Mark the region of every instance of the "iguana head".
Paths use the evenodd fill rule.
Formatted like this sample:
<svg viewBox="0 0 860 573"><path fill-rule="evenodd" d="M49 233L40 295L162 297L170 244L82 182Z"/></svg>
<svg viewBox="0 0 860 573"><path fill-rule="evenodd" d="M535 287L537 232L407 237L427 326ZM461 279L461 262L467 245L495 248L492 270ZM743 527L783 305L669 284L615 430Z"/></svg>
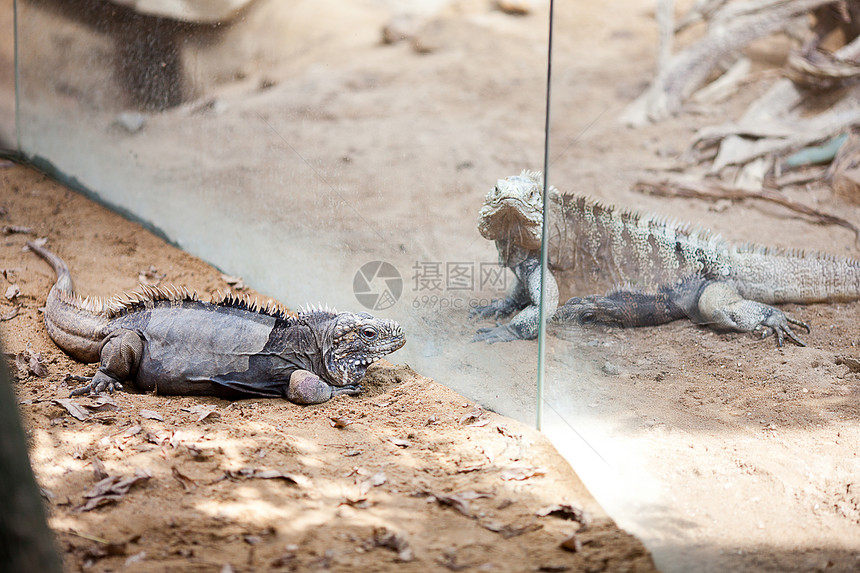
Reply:
<svg viewBox="0 0 860 573"><path fill-rule="evenodd" d="M478 229L483 237L490 240L510 243L522 249L529 250L540 250L543 218L543 179L541 173L524 170L521 174L498 180L493 190L488 193L479 214Z"/></svg>
<svg viewBox="0 0 860 573"><path fill-rule="evenodd" d="M334 312L317 310L306 313L300 313L300 317L312 325L321 343L323 372L314 372L333 386L344 386L358 383L364 376L368 366L380 358L397 350L405 344L405 337L399 324L392 320L376 318L367 313Z"/></svg>

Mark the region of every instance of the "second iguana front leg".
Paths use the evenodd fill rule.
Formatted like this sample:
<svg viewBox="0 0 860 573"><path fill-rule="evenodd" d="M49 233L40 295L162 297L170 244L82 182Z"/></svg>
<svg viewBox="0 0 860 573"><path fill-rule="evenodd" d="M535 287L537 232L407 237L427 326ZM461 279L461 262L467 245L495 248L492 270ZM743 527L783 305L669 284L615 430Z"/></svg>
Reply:
<svg viewBox="0 0 860 573"><path fill-rule="evenodd" d="M536 338L539 332L541 284L539 256L532 256L512 268L518 281L510 299L525 301L520 310L507 324L499 325L495 327L481 328L473 338L473 342L482 341L489 343ZM546 294L544 302L546 306L546 315L552 317L555 313L558 306L558 290L556 282L552 274L548 273L546 279Z"/></svg>

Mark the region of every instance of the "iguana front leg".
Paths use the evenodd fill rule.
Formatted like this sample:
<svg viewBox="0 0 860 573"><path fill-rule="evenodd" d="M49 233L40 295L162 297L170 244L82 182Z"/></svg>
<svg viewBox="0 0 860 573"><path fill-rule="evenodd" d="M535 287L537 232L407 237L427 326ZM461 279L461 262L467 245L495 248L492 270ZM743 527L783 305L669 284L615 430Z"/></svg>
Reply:
<svg viewBox="0 0 860 573"><path fill-rule="evenodd" d="M780 310L770 305L743 298L734 287L726 283L716 281L707 283L701 291L697 303L696 314L690 317L696 322L720 330L732 330L744 332L761 331L763 338L775 334L778 347L782 347L786 336L801 347L807 344L792 331L791 325L803 327L809 334L810 328L806 323L788 316Z"/></svg>
<svg viewBox="0 0 860 573"><path fill-rule="evenodd" d="M489 343L537 338L540 319L540 312L539 308L541 287L540 272L540 261L538 256L531 256L512 268L517 279L509 296L505 301L511 301L508 305L516 304L521 310L508 324L479 329L471 341L475 342L482 341ZM554 315L558 305L558 290L556 282L552 274L548 272L547 279L547 291L545 300L547 317Z"/></svg>
<svg viewBox="0 0 860 573"><path fill-rule="evenodd" d="M340 386L333 386L324 381L315 374L306 370L297 370L291 374L286 397L291 402L298 404L316 404L324 402L337 395L355 395L361 392L362 388L360 384Z"/></svg>
<svg viewBox="0 0 860 573"><path fill-rule="evenodd" d="M112 333L102 341L100 349L100 365L96 373L92 378L90 383L71 392L69 396L77 396L87 394L96 395L106 390L110 393L122 389L122 383L132 379L137 370L143 351L143 340L137 332L125 329L121 329Z"/></svg>

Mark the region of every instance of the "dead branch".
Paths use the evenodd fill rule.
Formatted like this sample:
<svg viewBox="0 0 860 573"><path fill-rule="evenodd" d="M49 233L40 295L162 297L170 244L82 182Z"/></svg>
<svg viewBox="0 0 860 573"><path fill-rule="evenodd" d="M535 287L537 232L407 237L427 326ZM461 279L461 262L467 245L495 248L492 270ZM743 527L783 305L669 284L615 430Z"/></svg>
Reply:
<svg viewBox="0 0 860 573"><path fill-rule="evenodd" d="M709 201L757 199L777 204L809 217L815 224L840 226L850 230L855 233L855 242L860 246L860 228L848 221L839 217L816 210L806 205L789 200L777 191L770 189L754 192L730 188L721 185L690 182L683 182L664 179L659 181L639 181L633 186L636 191L657 196L692 198Z"/></svg>
<svg viewBox="0 0 860 573"><path fill-rule="evenodd" d="M832 0L748 0L719 5L710 16L707 35L671 57L658 69L655 80L647 90L629 106L622 116L622 121L629 125L636 126L666 118L680 110L682 103L699 87L703 84L724 57L747 45L754 40L788 28L793 19L832 2Z"/></svg>

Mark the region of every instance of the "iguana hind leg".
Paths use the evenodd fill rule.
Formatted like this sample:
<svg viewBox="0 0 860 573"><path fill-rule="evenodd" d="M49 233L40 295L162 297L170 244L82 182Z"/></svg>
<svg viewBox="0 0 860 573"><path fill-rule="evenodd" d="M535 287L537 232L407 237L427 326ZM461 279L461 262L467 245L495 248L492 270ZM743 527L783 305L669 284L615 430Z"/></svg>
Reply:
<svg viewBox="0 0 860 573"><path fill-rule="evenodd" d="M143 352L143 340L137 332L125 329L120 329L110 334L102 343L100 349L100 365L96 373L88 384L71 392L70 396L75 396L87 394L97 395L106 390L110 393L122 389L122 383L131 380L136 372Z"/></svg>
<svg viewBox="0 0 860 573"><path fill-rule="evenodd" d="M554 322L575 322L579 324L600 324L619 327L653 326L679 319L687 316L685 310L677 305L672 291L663 291L656 293L643 293L632 291L618 291L605 296L593 295L582 298L573 297L560 307L554 318Z"/></svg>
<svg viewBox="0 0 860 573"><path fill-rule="evenodd" d="M793 332L791 325L803 327L809 334L810 328L806 323L788 316L780 310L770 305L743 298L734 287L724 282L714 281L706 284L698 298L696 312L690 317L696 322L720 330L733 330L743 332L761 331L763 338L776 334L777 346L782 347L786 337L802 347L807 344Z"/></svg>
<svg viewBox="0 0 860 573"><path fill-rule="evenodd" d="M619 327L653 326L686 317L697 323L719 330L729 330L743 332L761 331L764 337L776 334L778 346L783 346L786 337L802 347L807 344L792 331L791 325L801 326L809 332L809 326L803 322L787 316L781 310L766 304L743 298L734 286L724 282L712 281L696 276L680 282L674 286L662 289L656 293L646 293L620 290L605 296L594 295L582 298L574 297L561 307L554 318L555 322L575 322L579 324L602 324Z"/></svg>

